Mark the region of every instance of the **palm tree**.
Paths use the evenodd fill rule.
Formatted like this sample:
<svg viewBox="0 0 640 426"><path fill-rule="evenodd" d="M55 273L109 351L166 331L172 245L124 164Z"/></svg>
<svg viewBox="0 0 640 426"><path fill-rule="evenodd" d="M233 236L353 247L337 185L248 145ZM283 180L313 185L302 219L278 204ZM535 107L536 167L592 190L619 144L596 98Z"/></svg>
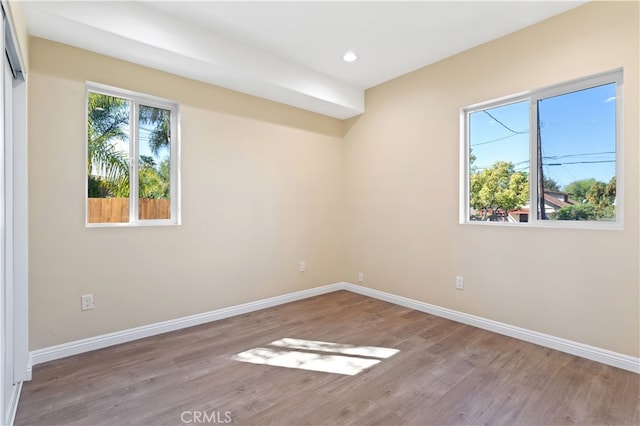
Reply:
<svg viewBox="0 0 640 426"><path fill-rule="evenodd" d="M170 199L170 194L169 159L162 160L160 164L156 165L153 157L141 155L139 163L139 198L160 199Z"/></svg>
<svg viewBox="0 0 640 426"><path fill-rule="evenodd" d="M90 91L88 98L88 158L87 165L89 197L129 197L130 176L129 152L118 147L119 142L130 143L129 132L131 104L128 100ZM148 126L149 137L145 140L152 154L157 157L165 149L170 150L170 111L161 108L139 105L138 120L139 132L143 124ZM169 159L162 160L157 167L152 157L141 156L139 163L139 193L141 198L169 198Z"/></svg>
<svg viewBox="0 0 640 426"><path fill-rule="evenodd" d="M149 124L153 126L148 142L152 154L157 156L162 149L170 147L170 112L171 111L155 107L140 105L139 108L139 122L142 124Z"/></svg>
<svg viewBox="0 0 640 426"><path fill-rule="evenodd" d="M119 98L97 93L90 92L88 98L88 154L87 169L89 184L89 196L110 196L125 197L129 196L129 165L128 152L118 149L116 145L118 141L128 141L128 134L124 131L129 124L129 101Z"/></svg>
<svg viewBox="0 0 640 426"><path fill-rule="evenodd" d="M138 176L139 180L139 198L170 199L170 145L171 111L162 108L139 105L138 110L139 131L141 135L145 135L144 142L153 156L140 155ZM161 155L168 153L168 157ZM139 142L143 144L143 138Z"/></svg>

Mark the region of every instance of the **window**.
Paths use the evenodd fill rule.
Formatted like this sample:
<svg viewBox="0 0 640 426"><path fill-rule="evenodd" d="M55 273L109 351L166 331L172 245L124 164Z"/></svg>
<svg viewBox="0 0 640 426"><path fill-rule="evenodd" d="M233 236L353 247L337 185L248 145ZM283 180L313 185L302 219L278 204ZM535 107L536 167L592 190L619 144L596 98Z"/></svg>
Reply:
<svg viewBox="0 0 640 426"><path fill-rule="evenodd" d="M93 84L87 87L87 225L92 226L110 224L160 225L162 224L179 224L177 107L174 103L126 91Z"/></svg>
<svg viewBox="0 0 640 426"><path fill-rule="evenodd" d="M486 222L571 227L619 227L622 223L620 114L622 71L618 70L505 99L473 106L463 110L463 142L461 200L461 223Z"/></svg>

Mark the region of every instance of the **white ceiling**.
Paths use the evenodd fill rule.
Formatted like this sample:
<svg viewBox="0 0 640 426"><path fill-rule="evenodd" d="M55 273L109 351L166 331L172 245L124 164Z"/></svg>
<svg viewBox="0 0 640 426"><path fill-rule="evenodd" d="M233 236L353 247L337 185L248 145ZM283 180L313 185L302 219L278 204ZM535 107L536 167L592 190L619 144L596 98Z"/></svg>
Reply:
<svg viewBox="0 0 640 426"><path fill-rule="evenodd" d="M30 34L220 86L342 119L361 114L364 110L364 90L442 59L525 27L578 6L587 1L375 1L334 2L324 1L273 2L171 1L144 0L139 2L125 1L25 1L24 6ZM354 50L360 57L355 63L345 63L341 58L347 50Z"/></svg>

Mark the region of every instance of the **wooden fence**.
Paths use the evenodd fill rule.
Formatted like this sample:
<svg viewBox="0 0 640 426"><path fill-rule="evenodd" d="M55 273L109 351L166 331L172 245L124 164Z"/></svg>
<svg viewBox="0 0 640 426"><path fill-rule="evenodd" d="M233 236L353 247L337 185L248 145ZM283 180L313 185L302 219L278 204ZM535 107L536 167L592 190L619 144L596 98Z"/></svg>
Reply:
<svg viewBox="0 0 640 426"><path fill-rule="evenodd" d="M88 223L116 223L129 222L129 198L88 198ZM170 219L170 200L166 199L139 199L139 217L141 220L152 219Z"/></svg>

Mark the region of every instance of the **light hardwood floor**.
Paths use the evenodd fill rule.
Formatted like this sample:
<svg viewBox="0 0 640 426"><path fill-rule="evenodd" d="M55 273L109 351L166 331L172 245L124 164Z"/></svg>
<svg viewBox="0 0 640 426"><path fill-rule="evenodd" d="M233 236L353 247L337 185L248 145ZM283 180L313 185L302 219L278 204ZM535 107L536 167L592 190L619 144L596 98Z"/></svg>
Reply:
<svg viewBox="0 0 640 426"><path fill-rule="evenodd" d="M321 296L35 366L32 381L24 384L15 425L135 425L220 424L231 420L234 424L271 425L400 425L525 424L640 425L640 375L346 291L341 291ZM399 353L354 376L244 363L230 359L234 354L284 338L292 338L399 349Z"/></svg>

